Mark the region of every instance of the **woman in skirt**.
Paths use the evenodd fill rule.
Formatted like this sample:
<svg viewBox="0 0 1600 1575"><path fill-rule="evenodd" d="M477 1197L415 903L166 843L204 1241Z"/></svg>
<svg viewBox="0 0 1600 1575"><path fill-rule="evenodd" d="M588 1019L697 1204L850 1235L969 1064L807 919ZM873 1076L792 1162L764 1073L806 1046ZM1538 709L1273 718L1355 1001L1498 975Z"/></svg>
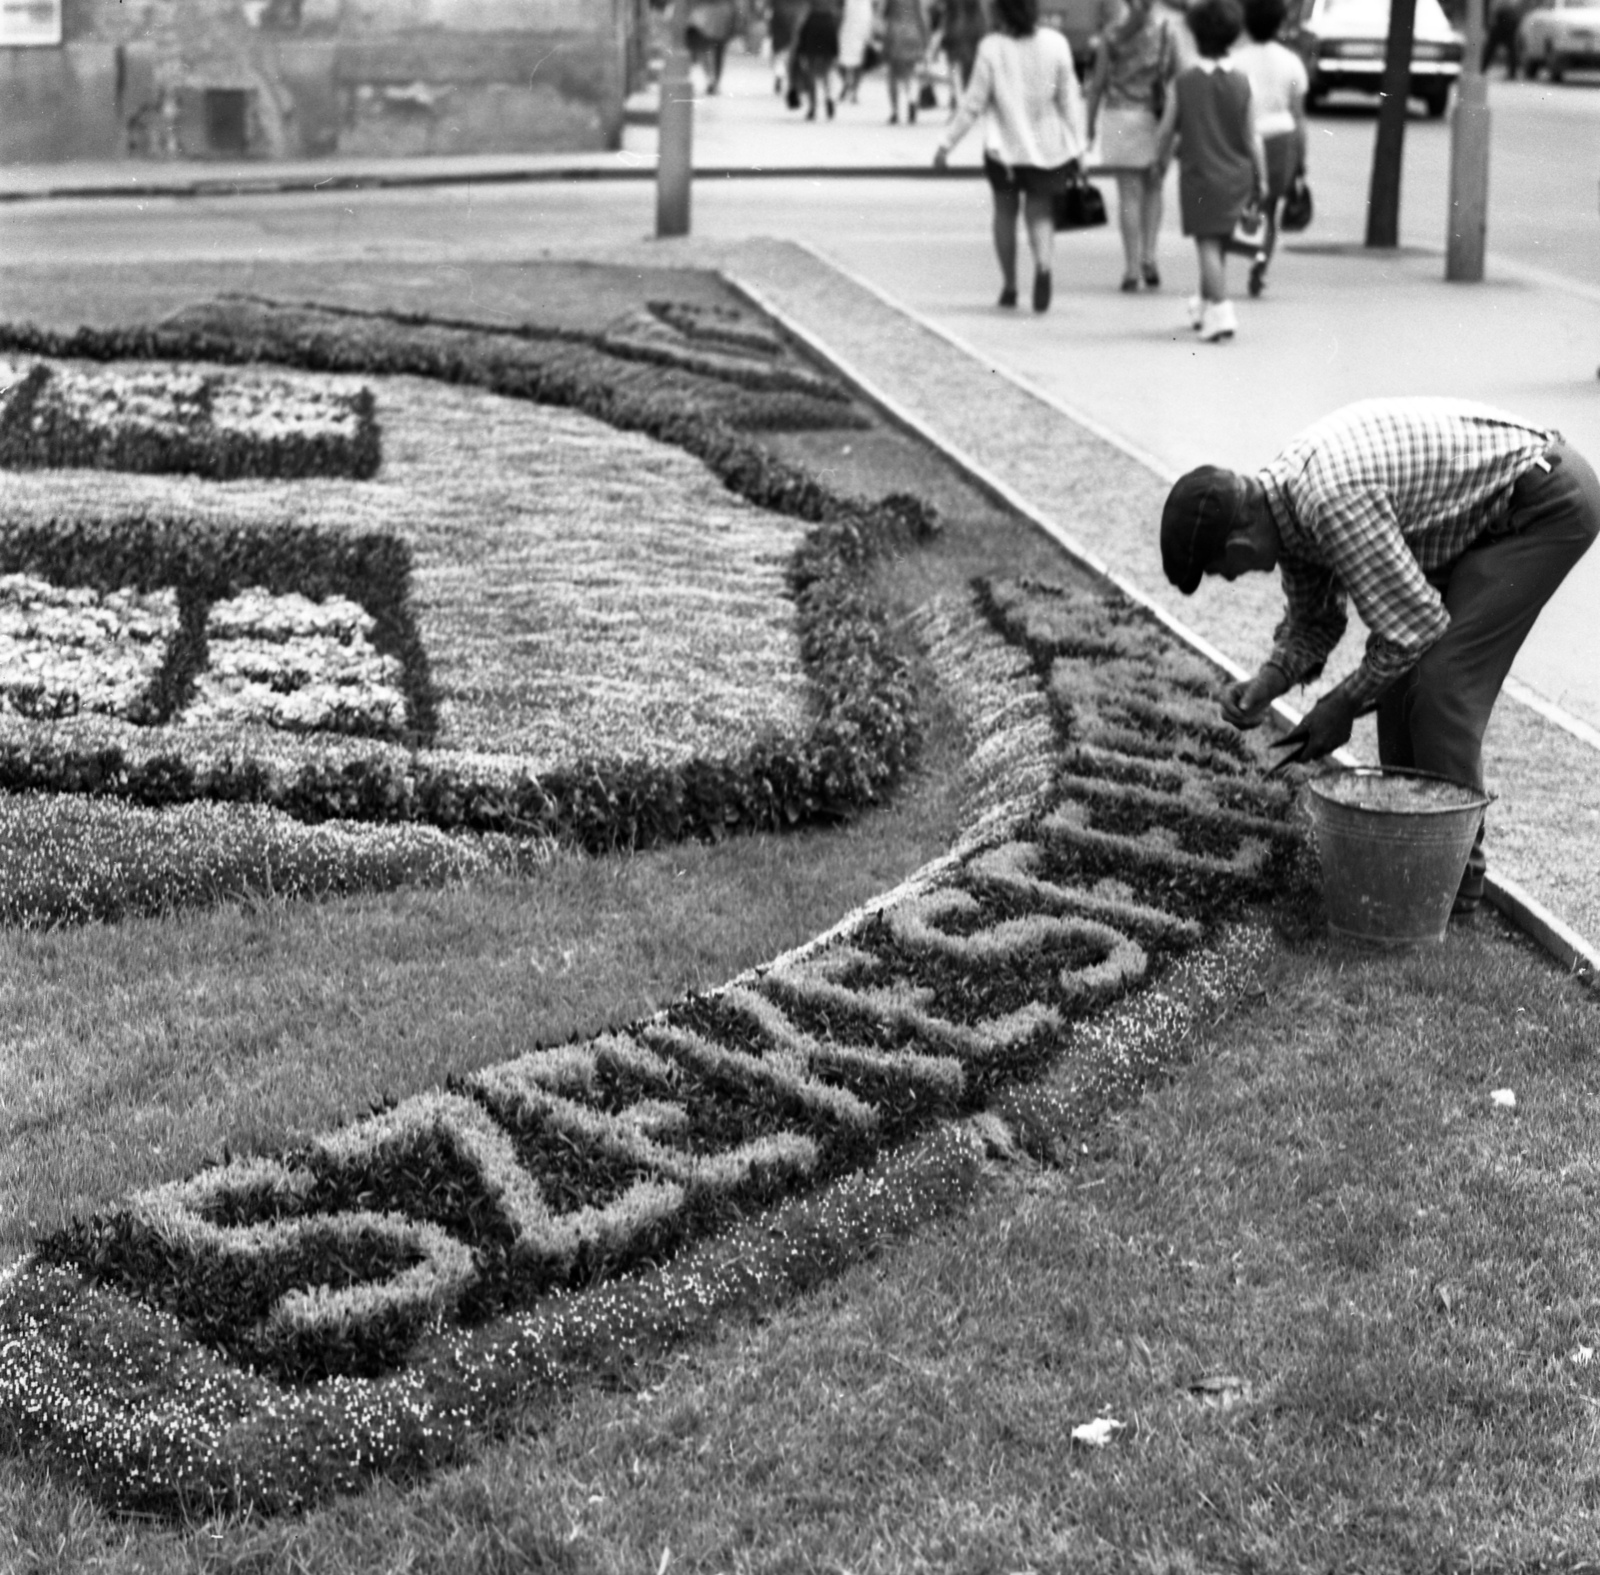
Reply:
<svg viewBox="0 0 1600 1575"><path fill-rule="evenodd" d="M1152 289L1161 284L1156 254L1162 215L1166 165L1157 160L1157 129L1173 82L1189 49L1177 24L1160 0L1123 0L1101 38L1087 94L1089 139L1100 143L1099 170L1115 175L1118 189L1119 225L1124 253L1123 292L1136 292L1142 283Z"/></svg>
<svg viewBox="0 0 1600 1575"><path fill-rule="evenodd" d="M1082 102L1070 46L1062 33L1037 24L1037 0L996 0L995 11L1000 30L985 37L979 45L972 80L934 155L935 167L944 168L950 151L981 115L985 121L984 166L993 197L993 240L1002 273L1001 308L1017 306L1017 218L1022 211L1035 265L1032 302L1035 312L1047 311L1052 297L1053 197L1064 189L1083 153Z"/></svg>

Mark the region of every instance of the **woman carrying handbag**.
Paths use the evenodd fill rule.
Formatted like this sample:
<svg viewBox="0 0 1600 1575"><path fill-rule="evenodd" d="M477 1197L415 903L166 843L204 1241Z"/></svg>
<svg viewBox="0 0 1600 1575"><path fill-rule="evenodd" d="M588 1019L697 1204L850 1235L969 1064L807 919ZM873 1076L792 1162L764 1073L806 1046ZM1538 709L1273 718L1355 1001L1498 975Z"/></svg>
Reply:
<svg viewBox="0 0 1600 1575"><path fill-rule="evenodd" d="M1037 0L995 0L995 14L1000 29L981 40L970 84L933 155L936 168L945 168L951 150L981 116L984 120L984 166L993 197L993 240L1002 275L1001 308L1017 305L1017 219L1022 213L1035 266L1031 303L1036 312L1046 312L1051 302L1054 228L1053 199L1068 186L1084 150L1081 95L1068 41L1058 30L1037 26Z"/></svg>

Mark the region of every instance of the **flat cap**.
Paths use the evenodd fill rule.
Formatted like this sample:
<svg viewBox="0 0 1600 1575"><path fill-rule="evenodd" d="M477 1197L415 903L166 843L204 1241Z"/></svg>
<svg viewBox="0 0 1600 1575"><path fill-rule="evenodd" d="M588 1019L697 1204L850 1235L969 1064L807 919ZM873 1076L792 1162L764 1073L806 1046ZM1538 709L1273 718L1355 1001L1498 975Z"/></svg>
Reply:
<svg viewBox="0 0 1600 1575"><path fill-rule="evenodd" d="M1160 535L1163 566L1167 579L1185 595L1193 594L1202 580L1204 567L1219 557L1233 529L1243 518L1245 491L1234 471L1207 465L1189 471L1172 486L1163 510Z"/></svg>

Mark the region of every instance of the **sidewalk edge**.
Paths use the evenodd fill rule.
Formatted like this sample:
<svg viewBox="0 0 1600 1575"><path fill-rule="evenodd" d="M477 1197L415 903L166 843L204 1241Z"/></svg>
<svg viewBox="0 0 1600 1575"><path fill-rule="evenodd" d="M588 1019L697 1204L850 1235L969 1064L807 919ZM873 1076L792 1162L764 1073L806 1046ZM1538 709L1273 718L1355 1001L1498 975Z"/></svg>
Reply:
<svg viewBox="0 0 1600 1575"><path fill-rule="evenodd" d="M1044 533L1101 587L1113 589L1140 606L1190 649L1234 678L1249 677L1247 671L1114 570L972 456L945 441L849 361L817 338L753 283L726 265L721 271L731 286L826 364L889 421L947 457L984 495ZM1486 896L1495 907L1574 977L1600 993L1600 952L1513 880L1486 875ZM970 355L970 348L807 246L802 246L817 262L868 291L894 311ZM1057 401L1048 400L1052 407L1160 476L1166 472L1150 458L1094 422L1081 419ZM1286 728L1300 721L1299 713L1279 699L1272 708L1277 721ZM997 370L1027 392L1043 397L1019 380ZM1341 751L1335 758L1346 764L1356 763Z"/></svg>
<svg viewBox="0 0 1600 1575"><path fill-rule="evenodd" d="M386 172L379 170L347 171L313 177L313 173L235 178L197 175L190 179L166 178L138 184L91 183L50 185L34 190L5 188L0 170L0 205L58 200L234 197L399 188L527 183L654 181L658 173L654 157L636 164L573 164L515 169L455 170ZM861 165L697 166L691 171L694 181L793 179L963 179L983 176L982 167L954 166L941 170L919 165Z"/></svg>

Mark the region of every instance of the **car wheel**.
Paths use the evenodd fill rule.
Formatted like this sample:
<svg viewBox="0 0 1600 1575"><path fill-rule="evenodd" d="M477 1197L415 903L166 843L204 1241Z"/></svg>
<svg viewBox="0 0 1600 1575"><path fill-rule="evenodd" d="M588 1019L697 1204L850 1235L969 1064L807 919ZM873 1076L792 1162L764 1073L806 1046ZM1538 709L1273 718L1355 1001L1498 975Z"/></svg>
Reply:
<svg viewBox="0 0 1600 1575"><path fill-rule="evenodd" d="M1432 89L1423 97L1427 113L1430 118L1438 119L1443 117L1447 107L1449 95L1448 87L1437 89Z"/></svg>
<svg viewBox="0 0 1600 1575"><path fill-rule="evenodd" d="M1528 56L1522 61L1522 74L1525 79L1531 82L1537 79L1539 68L1539 63L1535 58Z"/></svg>
<svg viewBox="0 0 1600 1575"><path fill-rule="evenodd" d="M1546 76L1551 83L1560 83L1563 79L1565 71L1565 63L1563 57L1555 52L1553 48L1547 45L1543 63Z"/></svg>

